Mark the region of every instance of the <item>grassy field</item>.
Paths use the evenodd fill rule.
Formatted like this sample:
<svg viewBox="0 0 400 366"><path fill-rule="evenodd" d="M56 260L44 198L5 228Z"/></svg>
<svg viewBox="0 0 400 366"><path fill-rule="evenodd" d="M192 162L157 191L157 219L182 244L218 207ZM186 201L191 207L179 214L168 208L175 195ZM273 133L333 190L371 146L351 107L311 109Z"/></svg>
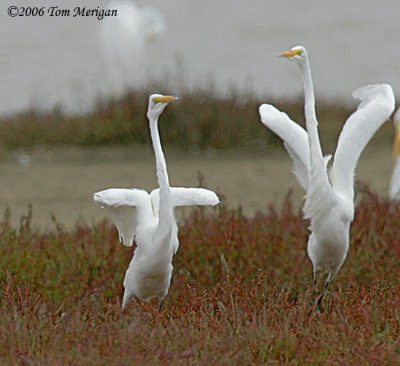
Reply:
<svg viewBox="0 0 400 366"><path fill-rule="evenodd" d="M123 313L120 309L123 277L133 251L118 243L115 228L107 220L93 226L80 226L68 231L54 218L57 230L45 231L31 229L29 212L22 220L20 227L15 229L8 224L7 212L0 226L1 235L0 360L2 365L132 365L136 364L167 365L253 365L268 364L309 365L369 365L396 364L400 362L400 223L400 208L362 187L351 234L351 245L348 257L324 301L324 312L316 312L310 305L311 264L306 255L307 225L299 212L294 212L289 197L281 208L270 207L268 212L247 218L238 211L226 210L223 206L211 211L195 210L180 226L180 248L174 259L174 273L171 287L162 312L158 313L156 303L144 303L134 300Z"/></svg>
<svg viewBox="0 0 400 366"><path fill-rule="evenodd" d="M239 209L232 209L229 201L213 210L192 210L180 223L180 248L174 259L174 272L169 294L160 313L155 302L145 303L135 300L121 313L122 281L133 251L118 243L116 231L110 220L92 221L80 220L77 224L66 226L63 217L54 216L51 228L33 225L32 210L21 217L18 225L10 220L14 207L0 221L0 313L0 365L269 365L382 365L400 364L400 210L398 206L370 191L367 186L358 186L356 215L351 230L351 243L348 257L323 302L324 312L316 312L310 304L312 267L306 253L307 227L295 199L287 198L281 206L263 204L264 209L250 216ZM180 95L181 100L167 108L160 122L161 135L166 152L172 147L180 152L217 154L221 151L237 150L244 155L270 152L282 143L261 125L256 110L261 102L272 102L302 124L302 102L259 100L234 95L229 99L221 99L207 93L193 92ZM150 145L145 114L148 92L134 92L119 100L99 101L97 108L87 116L66 116L56 110L51 112L30 111L0 119L0 155L9 173L7 159L16 150L58 147L83 147L91 154L97 154L103 146ZM321 139L327 153L331 152L343 123L354 107L319 101L318 108ZM371 142L373 150L385 146L385 153L372 155L373 164L364 168L378 176L382 164L373 158L386 159L393 128L388 122ZM17 178L27 192L47 178L48 165L39 163L34 179L31 168L19 167ZM109 160L89 177L90 160L78 163L82 168L72 180L83 183L106 171L103 167L116 164ZM58 179L51 197L60 198L60 180L64 180L71 165L64 160L51 175ZM265 180L266 190L270 181L263 167L259 165L255 174ZM76 193L77 188L70 184L64 200ZM250 174L244 188L255 191ZM57 200L45 198L49 210L57 204ZM245 175L243 168L232 168L237 177ZM211 172L205 179L218 188ZM7 192L18 184L9 181ZM166 156L173 173L175 163ZM235 182L237 178L225 176L225 180ZM287 164L284 177L291 176ZM133 184L129 175L125 184ZM218 191L224 195L225 186ZM83 194L91 202L89 193Z"/></svg>
<svg viewBox="0 0 400 366"><path fill-rule="evenodd" d="M277 100L268 96L261 98L243 96L239 93L234 93L228 98L216 97L213 92L209 91L183 92L179 100L167 108L163 114L159 126L164 146L171 146L186 151L198 151L212 149L255 151L265 151L281 144L280 140L261 125L258 113L258 106L263 103L272 103L296 121L304 124L302 97L297 100ZM66 116L57 109L47 112L35 110L26 111L16 115L0 118L0 148L4 150L37 146L54 146L65 145L82 146L86 148L113 145L141 145L150 143L146 114L148 98L151 90L130 92L120 99L99 100L97 105L91 113L81 116ZM335 146L338 135L345 120L355 109L356 103L350 99L348 104L319 100L317 104L317 112L322 145L330 150ZM387 124L380 131L375 139L381 143L390 143L393 127ZM168 94L168 89L162 91Z"/></svg>

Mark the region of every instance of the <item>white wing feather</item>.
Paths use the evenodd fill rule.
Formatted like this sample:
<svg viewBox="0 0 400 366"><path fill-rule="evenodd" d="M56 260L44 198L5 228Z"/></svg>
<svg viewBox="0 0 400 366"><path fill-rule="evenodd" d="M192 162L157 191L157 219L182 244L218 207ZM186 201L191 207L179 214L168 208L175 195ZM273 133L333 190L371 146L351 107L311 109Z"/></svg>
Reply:
<svg viewBox="0 0 400 366"><path fill-rule="evenodd" d="M295 152L290 146L288 143L284 142L284 146L286 149L289 155L292 160L292 165L291 170L301 187L306 191L307 191L308 187L308 171L304 164L302 162L298 155Z"/></svg>
<svg viewBox="0 0 400 366"><path fill-rule="evenodd" d="M152 208L149 194L145 191L137 189L126 189L111 188L93 194L94 201L102 207L109 211L117 228L119 235L119 240L126 246L132 246L135 234L136 225L140 224L142 217L149 215L152 215Z"/></svg>
<svg viewBox="0 0 400 366"><path fill-rule="evenodd" d="M298 182L306 192L307 191L308 185L308 176L310 167L309 158L309 149L307 132L299 125L289 118L287 114L268 104L264 104L259 107L259 112L262 123L277 135L284 141L284 145L290 156L293 162L292 171Z"/></svg>
<svg viewBox="0 0 400 366"><path fill-rule="evenodd" d="M394 109L395 101L392 89L388 84L375 84L356 89L353 93L353 97L361 101L357 109L347 120L340 135L331 173L332 185L335 192L340 194L352 201L354 197L353 181L355 168L361 153L369 141L382 124L389 118Z"/></svg>
<svg viewBox="0 0 400 366"><path fill-rule="evenodd" d="M219 199L217 195L212 191L207 189L201 188L170 187L171 198L173 207L184 206L191 206L195 205L206 206L214 206L219 203ZM151 202L153 206L153 211L158 213L159 203L159 188L153 190L150 194Z"/></svg>

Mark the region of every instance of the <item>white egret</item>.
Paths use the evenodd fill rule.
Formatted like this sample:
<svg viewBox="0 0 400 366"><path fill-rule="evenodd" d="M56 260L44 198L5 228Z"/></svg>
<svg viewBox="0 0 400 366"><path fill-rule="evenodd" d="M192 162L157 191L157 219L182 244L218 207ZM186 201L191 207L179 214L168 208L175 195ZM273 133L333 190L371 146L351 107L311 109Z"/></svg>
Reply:
<svg viewBox="0 0 400 366"><path fill-rule="evenodd" d="M148 6L138 7L133 1L127 0L113 0L108 3L106 9L113 10L117 10L117 16L104 18L100 23L100 44L105 64L108 80L107 84L113 94L117 96L122 93L128 88L140 85L144 80L144 74L146 54L146 45L147 41L155 40L163 35L166 31L166 22L162 13L152 6Z"/></svg>
<svg viewBox="0 0 400 366"><path fill-rule="evenodd" d="M321 270L328 273L317 307L321 303L324 291L341 267L347 255L349 244L349 229L354 217L354 171L361 152L377 130L390 116L394 108L394 95L391 87L386 84L369 85L358 89L353 92L353 97L360 100L357 110L348 118L340 135L332 166L328 171L327 166L330 156L323 157L318 132L318 124L315 112L315 101L311 73L307 51L303 46L297 46L279 55L295 62L300 69L304 88L305 102L304 108L307 132L301 127L290 119L285 113L281 112L271 105L265 104L260 106L259 111L262 123L276 134L284 141L284 145L293 161L293 172L299 183L306 190L305 203L303 209L304 218L310 219L311 223L307 251L313 265L313 278L314 292L316 287L316 273Z"/></svg>
<svg viewBox="0 0 400 366"><path fill-rule="evenodd" d="M389 189L389 197L393 200L400 200L400 109L399 107L394 115L393 120L395 131L394 141L393 146L393 153L394 165L390 182Z"/></svg>
<svg viewBox="0 0 400 366"><path fill-rule="evenodd" d="M158 130L158 118L168 104L176 99L176 97L154 94L150 96L147 115L156 162L156 166L159 189L153 190L150 195L145 190L135 189L124 189L112 188L95 193L93 197L95 202L108 210L111 214L119 233L120 240L127 246L132 246L134 239L137 245L132 259L125 275L122 308L126 306L133 295L143 301L147 301L156 296L159 300L159 309L161 309L163 301L168 292L172 273L172 258L179 248L178 229L174 215L174 208L178 206L201 205L213 206L219 203L217 195L212 191L201 188L170 187L165 158L164 157Z"/></svg>

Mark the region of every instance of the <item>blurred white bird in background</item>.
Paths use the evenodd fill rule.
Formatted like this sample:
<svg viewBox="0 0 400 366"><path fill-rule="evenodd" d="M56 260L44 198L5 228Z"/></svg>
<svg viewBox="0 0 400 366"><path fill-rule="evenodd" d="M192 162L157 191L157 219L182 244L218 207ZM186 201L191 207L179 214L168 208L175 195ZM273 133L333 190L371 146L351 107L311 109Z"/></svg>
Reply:
<svg viewBox="0 0 400 366"><path fill-rule="evenodd" d="M115 188L104 190L94 194L94 201L109 211L118 230L120 239L127 246L132 246L134 239L137 244L133 257L127 270L124 281L124 292L122 308L126 306L133 295L143 301L147 301L156 296L159 300L159 309L161 309L164 299L168 292L172 273L172 258L179 248L178 229L174 214L174 208L178 206L189 206L194 205L213 206L219 203L219 199L215 193L207 189L197 188L170 187L166 164L158 131L158 118L168 104L177 98L153 93L149 98L148 115L151 136L156 162L156 166L159 189L153 190L149 195L146 191L138 189L121 189Z"/></svg>
<svg viewBox="0 0 400 366"><path fill-rule="evenodd" d="M111 0L105 9L117 10L117 16L104 18L100 23L100 42L105 64L107 76L108 92L115 96L119 96L127 90L134 87L140 87L145 79L146 43L157 39L166 33L166 22L162 13L152 6L147 6L139 7L133 2L129 0Z"/></svg>
<svg viewBox="0 0 400 366"><path fill-rule="evenodd" d="M400 109L399 107L394 115L393 120L395 131L393 146L393 153L394 165L390 181L389 190L389 197L393 200L400 200Z"/></svg>
<svg viewBox="0 0 400 366"><path fill-rule="evenodd" d="M311 223L308 244L308 254L313 264L313 277L314 293L316 293L316 273L321 270L328 273L322 293L317 301L317 308L321 303L325 290L342 265L347 255L349 244L349 229L354 217L354 171L361 152L378 129L390 116L394 109L394 96L391 86L384 84L369 85L358 89L353 92L353 97L360 100L358 108L347 120L340 135L332 166L328 171L327 165L331 157L322 155L318 132L318 124L315 112L315 101L308 54L304 46L297 46L279 55L295 62L300 69L304 88L305 102L304 108L307 132L300 126L291 120L285 113L281 112L271 105L265 104L260 106L259 111L262 123L276 134L284 141L284 145L293 161L293 166L292 170L300 185L306 190L305 201L303 209L304 218L310 219Z"/></svg>

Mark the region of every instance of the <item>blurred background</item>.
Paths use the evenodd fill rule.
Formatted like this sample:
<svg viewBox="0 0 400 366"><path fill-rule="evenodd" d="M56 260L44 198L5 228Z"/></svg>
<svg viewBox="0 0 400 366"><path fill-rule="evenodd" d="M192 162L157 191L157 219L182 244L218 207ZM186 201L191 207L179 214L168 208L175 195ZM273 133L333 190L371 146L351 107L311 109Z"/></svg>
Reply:
<svg viewBox="0 0 400 366"><path fill-rule="evenodd" d="M162 14L165 24L160 31L160 37L151 42L147 42L134 54L126 41L118 55L120 60L111 67L104 56L105 37L102 37L102 26L111 19L98 20L94 17L11 17L6 14L8 5L27 6L26 1L16 0L0 4L0 113L10 113L33 105L47 108L59 104L72 111L86 110L96 96L109 88L109 68L118 69L123 64L132 64L132 72L139 74L138 83L168 78L175 90L183 81L186 86L200 85L228 93L233 86L244 92L250 91L259 95L290 96L297 95L301 90L297 69L274 57L277 53L300 43L309 49L316 92L318 96L348 100L353 89L368 83L390 82L397 94L400 87L400 75L398 71L400 26L398 19L399 3L395 0L364 0L325 2L314 0L269 1L253 0L246 2L239 0L168 0L135 0L136 8L151 5ZM54 0L37 0L29 6L57 6L61 9L72 9L77 6L91 9L105 9L110 2L103 0L66 1ZM116 33L114 43L126 35ZM118 17L125 16L123 9ZM126 79L116 80L123 84Z"/></svg>
<svg viewBox="0 0 400 366"><path fill-rule="evenodd" d="M309 52L317 98L330 106L356 107L350 93L357 87L371 83L389 82L397 96L400 88L398 3L394 0L364 0L324 2L318 0L264 1L214 0L122 1L86 0L82 1L38 0L31 6L71 10L70 17L30 16L11 17L6 13L9 6L27 6L26 1L14 0L0 5L0 146L2 156L0 171L0 208L10 207L13 220L17 222L29 203L33 205L34 219L39 225L48 224L51 210L62 223L69 225L79 219L98 220L104 213L91 202L92 192L103 188L124 186L151 189L156 186L154 162L149 142L145 137L133 147L126 140L122 145L105 139L103 149L100 139L93 145L90 139L83 139L77 146L64 139L29 143L46 130L67 127L71 122L66 116L73 116L76 127L70 135L79 134L87 124L85 118L100 119L93 111L108 105L109 100L126 99L117 109L130 108L129 97L133 90L139 90L138 102L146 104L145 94L150 91L161 91L176 95L191 95L190 103L195 103L198 89L209 95L207 109L213 109L212 98L229 101L223 108L251 101L252 115L242 119L243 125L254 124L261 131L257 117L257 105L262 102L297 101L295 112L301 120L302 85L297 68L285 60L275 57L277 53L299 44L306 46ZM285 152L277 150L256 154L250 147L257 140L248 138L245 149L232 143L231 148L194 144L181 149L189 137L176 136L165 143L172 153L166 151L172 184L185 186L197 184L199 171L203 174L210 188L220 191L233 206L242 205L246 214L265 209L270 200L280 201L292 187L296 201L300 206L302 193L290 173L290 162ZM386 191L391 169L390 144L391 132L387 132L382 145L378 144L362 158L358 172L361 178L382 192ZM113 18L72 17L75 6L90 9L118 9L118 16ZM144 107L135 114L130 112L122 117L109 116L112 121L125 120L146 125ZM174 112L178 120L188 120L192 111L186 108L181 114ZM333 141L344 121L343 116L334 132L327 128L327 133ZM218 112L209 115L208 130L213 131ZM37 129L22 142L17 142L33 125ZM170 108L177 111L185 105L183 100ZM94 121L88 129L98 129ZM382 169L379 179L376 169ZM103 110L102 119L108 118Z"/></svg>

